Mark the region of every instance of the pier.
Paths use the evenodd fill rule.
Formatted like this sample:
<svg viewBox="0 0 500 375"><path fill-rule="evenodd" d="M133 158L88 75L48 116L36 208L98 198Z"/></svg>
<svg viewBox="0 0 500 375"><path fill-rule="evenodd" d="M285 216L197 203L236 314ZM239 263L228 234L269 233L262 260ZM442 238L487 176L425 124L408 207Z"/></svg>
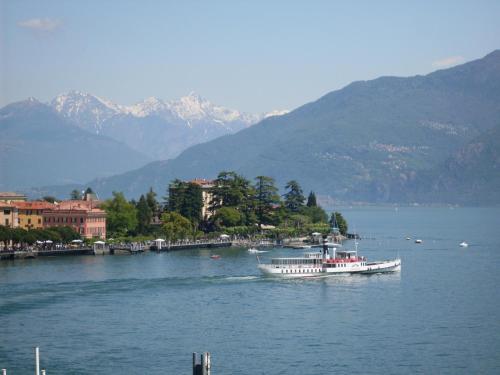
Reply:
<svg viewBox="0 0 500 375"><path fill-rule="evenodd" d="M155 251L172 251L193 249L210 248L223 248L232 246L232 242L224 240L219 240L191 241L186 241L171 243L161 240L156 240L154 245L150 246L150 250Z"/></svg>

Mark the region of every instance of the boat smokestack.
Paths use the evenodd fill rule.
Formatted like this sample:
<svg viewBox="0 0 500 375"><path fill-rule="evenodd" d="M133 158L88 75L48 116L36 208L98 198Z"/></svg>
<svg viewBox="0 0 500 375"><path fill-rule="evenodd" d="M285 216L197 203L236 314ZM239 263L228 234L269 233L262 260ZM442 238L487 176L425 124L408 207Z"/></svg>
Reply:
<svg viewBox="0 0 500 375"><path fill-rule="evenodd" d="M323 235L323 253L323 259L326 259L329 253L328 252L328 243L327 236L325 235Z"/></svg>

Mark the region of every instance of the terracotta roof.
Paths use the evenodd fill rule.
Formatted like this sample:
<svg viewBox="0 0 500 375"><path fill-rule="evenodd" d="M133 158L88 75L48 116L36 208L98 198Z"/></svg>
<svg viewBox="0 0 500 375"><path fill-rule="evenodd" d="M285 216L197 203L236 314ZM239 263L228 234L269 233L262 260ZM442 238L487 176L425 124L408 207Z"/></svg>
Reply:
<svg viewBox="0 0 500 375"><path fill-rule="evenodd" d="M215 181L201 178L197 178L190 181L188 182L193 183L199 185L213 185Z"/></svg>
<svg viewBox="0 0 500 375"><path fill-rule="evenodd" d="M52 203L43 201L30 201L26 202L13 202L11 203L19 209L39 209L37 210L44 209L51 209L55 207L56 206Z"/></svg>

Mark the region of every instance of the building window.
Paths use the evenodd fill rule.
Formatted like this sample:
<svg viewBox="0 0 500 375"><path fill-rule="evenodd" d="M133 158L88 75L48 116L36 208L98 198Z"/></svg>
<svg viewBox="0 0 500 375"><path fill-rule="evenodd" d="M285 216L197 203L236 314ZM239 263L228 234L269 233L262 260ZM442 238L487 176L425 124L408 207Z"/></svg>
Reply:
<svg viewBox="0 0 500 375"><path fill-rule="evenodd" d="M10 215L10 210L8 209L4 209L4 215Z"/></svg>
<svg viewBox="0 0 500 375"><path fill-rule="evenodd" d="M28 225L31 224L31 218L28 218Z"/></svg>
<svg viewBox="0 0 500 375"><path fill-rule="evenodd" d="M41 218L38 218L38 224L41 224Z"/></svg>
<svg viewBox="0 0 500 375"><path fill-rule="evenodd" d="M6 218L5 221L5 226L9 226L9 219Z"/></svg>

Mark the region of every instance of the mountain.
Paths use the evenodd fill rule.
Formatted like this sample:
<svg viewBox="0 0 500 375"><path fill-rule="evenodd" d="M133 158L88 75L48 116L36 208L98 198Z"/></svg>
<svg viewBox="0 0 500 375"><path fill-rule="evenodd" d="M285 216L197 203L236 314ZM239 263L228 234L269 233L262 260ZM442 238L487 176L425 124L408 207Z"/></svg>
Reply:
<svg viewBox="0 0 500 375"><path fill-rule="evenodd" d="M213 104L209 101L194 93L173 101L165 101L152 97L134 105L128 106L119 105L95 96L77 91L57 96L51 103L52 107L64 117L80 128L93 132L100 135L104 135L126 144L137 151L145 153L154 159L166 159L174 157L190 146L211 140L222 135L234 133L252 125L266 117L283 114L287 111L274 111L270 113L258 115L244 113Z"/></svg>
<svg viewBox="0 0 500 375"><path fill-rule="evenodd" d="M425 172L418 176L417 186L421 189L420 196L424 196L428 202L442 199L443 191L451 202L462 204L485 204L494 205L500 203L500 126L496 126L477 137L462 147L440 165L428 172ZM430 185L426 181L433 181Z"/></svg>
<svg viewBox="0 0 500 375"><path fill-rule="evenodd" d="M94 135L71 125L55 111L50 107L31 98L25 101L11 104L0 109L0 190L14 190L34 186L74 183L82 183L96 176L105 176L118 173L144 165L151 160L145 155L130 149L125 145L106 137Z"/></svg>
<svg viewBox="0 0 500 375"><path fill-rule="evenodd" d="M125 174L96 180L90 184L106 196L113 190L122 190L130 197L139 195L152 186L162 193L173 178L187 179L197 177L214 178L220 170L234 170L249 177L260 175L273 176L281 188L288 180L297 179L304 188L340 201L391 202L480 202L483 198L471 199L471 194L496 190L494 179L489 177L492 152L480 153L479 159L469 158L471 168L479 170L464 175L456 194L452 194L460 165L460 155L470 155L475 140L489 137L489 132L497 133L500 122L500 51L496 51L481 59L423 76L406 77L382 77L374 80L355 82L340 90L334 91L285 115L268 118L235 134L223 136L212 141L191 147L173 160L153 163ZM476 182L475 177L482 174L484 178ZM497 189L494 201L500 202Z"/></svg>

